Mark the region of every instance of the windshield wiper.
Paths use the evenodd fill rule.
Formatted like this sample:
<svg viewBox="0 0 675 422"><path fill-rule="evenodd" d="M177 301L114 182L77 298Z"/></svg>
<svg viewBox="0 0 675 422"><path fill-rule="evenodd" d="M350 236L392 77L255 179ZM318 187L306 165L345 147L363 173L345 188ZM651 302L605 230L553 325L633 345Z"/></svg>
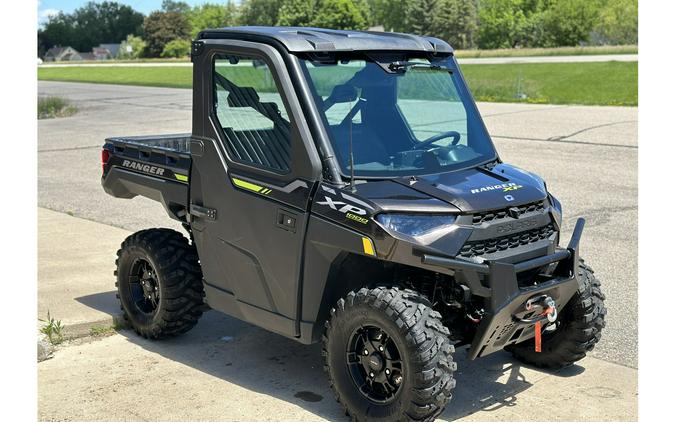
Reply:
<svg viewBox="0 0 675 422"><path fill-rule="evenodd" d="M392 72L401 73L406 72L409 68L413 69L428 70L436 71L440 70L445 71L452 73L452 69L444 67L439 64L419 62L407 61L396 61L389 64L388 67Z"/></svg>

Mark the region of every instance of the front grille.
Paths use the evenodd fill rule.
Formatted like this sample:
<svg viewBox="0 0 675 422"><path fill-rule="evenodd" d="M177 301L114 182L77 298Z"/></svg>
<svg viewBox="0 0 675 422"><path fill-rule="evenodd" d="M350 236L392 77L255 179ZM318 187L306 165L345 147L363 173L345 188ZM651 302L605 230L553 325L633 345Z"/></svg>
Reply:
<svg viewBox="0 0 675 422"><path fill-rule="evenodd" d="M459 255L467 258L493 253L523 246L545 239L551 236L555 231L553 224L547 224L549 225L511 235L491 239L466 242L460 251Z"/></svg>
<svg viewBox="0 0 675 422"><path fill-rule="evenodd" d="M513 209L517 209L519 215L522 216L531 213L538 212L542 212L546 209L543 201L541 201L519 206L496 210L479 213L473 215L473 225L479 225L485 222L497 221L509 217L509 210Z"/></svg>

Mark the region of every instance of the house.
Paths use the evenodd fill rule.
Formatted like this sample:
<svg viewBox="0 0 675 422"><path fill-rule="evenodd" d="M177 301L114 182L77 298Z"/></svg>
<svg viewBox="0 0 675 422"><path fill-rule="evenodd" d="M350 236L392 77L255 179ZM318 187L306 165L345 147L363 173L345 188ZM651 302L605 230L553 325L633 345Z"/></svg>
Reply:
<svg viewBox="0 0 675 422"><path fill-rule="evenodd" d="M73 48L68 46L64 47L56 46L51 48L45 53L44 57L44 61L48 62L53 61L64 61L83 60L79 52Z"/></svg>
<svg viewBox="0 0 675 422"><path fill-rule="evenodd" d="M114 57L111 53L107 48L97 47L93 47L92 50L93 59L96 60L108 60L114 58Z"/></svg>
<svg viewBox="0 0 675 422"><path fill-rule="evenodd" d="M113 58L116 58L118 54L121 44L119 43L107 43L105 44L101 44L100 43L99 48L104 48L108 50Z"/></svg>

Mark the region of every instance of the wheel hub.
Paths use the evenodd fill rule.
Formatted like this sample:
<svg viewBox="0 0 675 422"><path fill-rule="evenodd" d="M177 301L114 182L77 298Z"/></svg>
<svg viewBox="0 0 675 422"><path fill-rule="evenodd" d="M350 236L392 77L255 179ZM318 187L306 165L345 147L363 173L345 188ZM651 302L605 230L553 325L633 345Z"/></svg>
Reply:
<svg viewBox="0 0 675 422"><path fill-rule="evenodd" d="M129 276L129 286L133 302L140 311L147 314L153 314L159 305L160 293L157 276L151 264L144 259L140 258L133 263Z"/></svg>
<svg viewBox="0 0 675 422"><path fill-rule="evenodd" d="M393 401L403 381L403 375L401 355L397 346L391 337L383 330L374 326L362 326L355 330L350 338L347 354L347 361L351 377L362 395L373 402L383 404Z"/></svg>
<svg viewBox="0 0 675 422"><path fill-rule="evenodd" d="M370 368L371 369L378 372L382 370L383 364L383 359L377 354L372 354L368 359L368 364Z"/></svg>

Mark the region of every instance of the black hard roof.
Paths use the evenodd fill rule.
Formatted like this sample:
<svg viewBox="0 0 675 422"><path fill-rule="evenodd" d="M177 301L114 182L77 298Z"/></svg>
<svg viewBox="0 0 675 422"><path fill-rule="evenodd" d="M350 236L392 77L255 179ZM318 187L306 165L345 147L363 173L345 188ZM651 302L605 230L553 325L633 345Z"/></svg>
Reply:
<svg viewBox="0 0 675 422"><path fill-rule="evenodd" d="M243 26L241 27L229 27L213 29L207 29L199 33L198 39L226 39L230 38L245 39L249 37L253 40L257 38L265 38L277 41L284 45L286 49L293 52L368 51L416 51L444 53L451 53L454 49L442 39L390 32L352 31L348 30L336 30L306 27L276 27L254 26Z"/></svg>

